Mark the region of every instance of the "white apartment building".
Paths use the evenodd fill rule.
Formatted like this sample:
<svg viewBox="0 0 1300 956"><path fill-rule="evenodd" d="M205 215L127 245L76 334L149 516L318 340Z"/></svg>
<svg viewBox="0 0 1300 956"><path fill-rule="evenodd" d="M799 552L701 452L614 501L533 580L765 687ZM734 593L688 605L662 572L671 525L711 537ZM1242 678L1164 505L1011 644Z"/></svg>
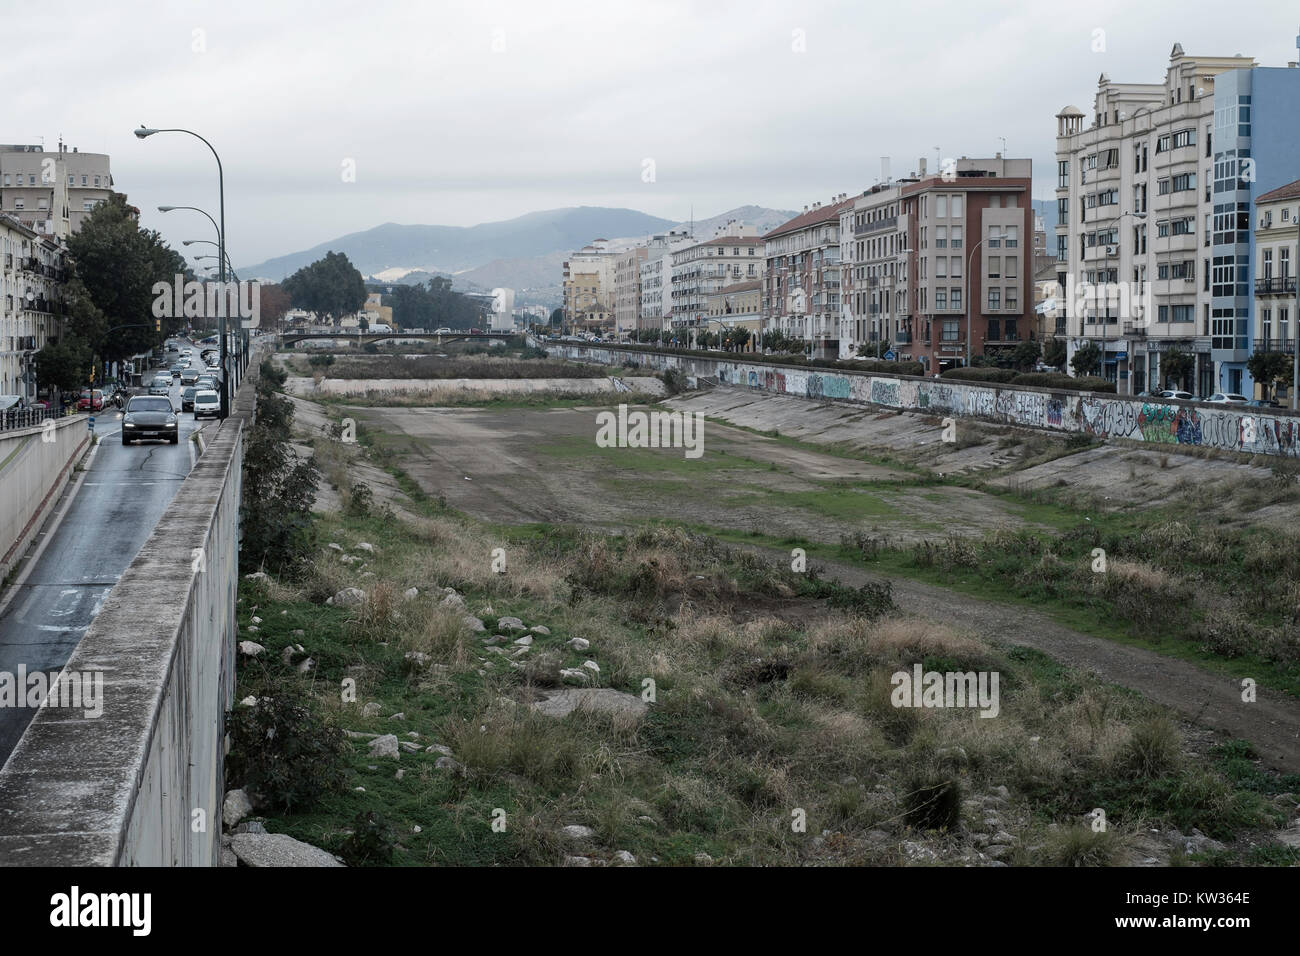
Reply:
<svg viewBox="0 0 1300 956"><path fill-rule="evenodd" d="M1196 355L1196 370L1190 386L1202 395L1215 391L1217 379L1212 356L1210 265L1212 236L1214 154L1212 150L1215 77L1222 72L1254 67L1252 57L1189 57L1177 43L1172 50L1164 82L1152 84L1115 83L1104 72L1099 78L1092 121L1085 128L1083 111L1071 105L1058 112L1056 253L1060 308L1048 330L1066 338L1069 357L1086 343L1095 343L1103 352L1103 376L1116 381L1120 394L1135 394L1161 384L1160 354L1175 348Z"/></svg>
<svg viewBox="0 0 1300 956"><path fill-rule="evenodd" d="M35 353L60 332L63 313L61 287L65 279L65 251L61 244L32 230L6 215L0 215L0 395L22 395L28 402L36 397L36 383L32 360Z"/></svg>
<svg viewBox="0 0 1300 956"><path fill-rule="evenodd" d="M40 145L0 145L0 213L8 215L39 234L61 238L78 231L85 218L97 205L110 197L113 185L108 154L83 153L60 142L56 152L47 152Z"/></svg>
<svg viewBox="0 0 1300 956"><path fill-rule="evenodd" d="M1292 354L1296 347L1297 320L1300 316L1297 309L1297 264L1300 253L1296 244L1300 231L1300 179L1258 196L1255 205L1255 267L1253 289L1255 304L1253 339L1255 351L1271 351ZM1278 394L1288 396L1288 389L1283 387ZM1257 397L1265 397L1262 390L1257 389Z"/></svg>
<svg viewBox="0 0 1300 956"><path fill-rule="evenodd" d="M616 336L623 338L635 332L640 326L641 288L641 266L647 259L649 247L645 244L639 244L617 254L614 263L614 329Z"/></svg>
<svg viewBox="0 0 1300 956"><path fill-rule="evenodd" d="M687 242L672 252L671 295L671 323L673 328L687 328L701 326L708 310L707 297L728 285L752 279L763 278L763 241L752 226L733 221L718 229L714 238L700 242Z"/></svg>
<svg viewBox="0 0 1300 956"><path fill-rule="evenodd" d="M647 255L640 265L640 289L639 328L661 330L668 328L672 314L672 256L673 252L693 242L688 233L674 231L666 234L653 236L647 244Z"/></svg>
<svg viewBox="0 0 1300 956"><path fill-rule="evenodd" d="M843 284L839 341L839 358L857 358L861 346L882 343L881 353L893 348L900 359L911 360L910 337L902 323L910 315L908 291L908 218L902 202L902 186L918 181L914 176L872 187L840 210L841 272Z"/></svg>
<svg viewBox="0 0 1300 956"><path fill-rule="evenodd" d="M564 317L567 324L578 323L589 328L603 328L612 324L614 317L614 270L616 254L610 250L608 239L597 239L572 255L563 264Z"/></svg>

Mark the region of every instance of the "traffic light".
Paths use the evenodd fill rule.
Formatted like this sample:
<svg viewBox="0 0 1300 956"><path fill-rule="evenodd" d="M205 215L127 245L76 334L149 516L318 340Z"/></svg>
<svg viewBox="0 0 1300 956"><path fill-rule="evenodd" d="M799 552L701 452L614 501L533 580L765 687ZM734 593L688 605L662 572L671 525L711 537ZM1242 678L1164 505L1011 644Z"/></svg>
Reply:
<svg viewBox="0 0 1300 956"><path fill-rule="evenodd" d="M156 317L155 328L156 332L161 332L161 319Z"/></svg>

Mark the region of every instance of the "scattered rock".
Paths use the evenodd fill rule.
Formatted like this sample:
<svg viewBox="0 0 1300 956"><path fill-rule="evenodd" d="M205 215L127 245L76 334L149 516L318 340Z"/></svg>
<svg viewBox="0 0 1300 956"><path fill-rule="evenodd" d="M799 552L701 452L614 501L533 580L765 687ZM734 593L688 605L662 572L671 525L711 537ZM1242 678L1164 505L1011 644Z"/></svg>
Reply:
<svg viewBox="0 0 1300 956"><path fill-rule="evenodd" d="M295 629L291 631L291 637L305 637L305 631L302 629Z"/></svg>
<svg viewBox="0 0 1300 956"><path fill-rule="evenodd" d="M476 633L485 632L486 628L483 621L479 618L471 615L465 615L463 618L464 623L471 631Z"/></svg>
<svg viewBox="0 0 1300 956"><path fill-rule="evenodd" d="M573 683L586 684L589 679L589 672L581 668L564 668L559 671L560 677L567 682Z"/></svg>
<svg viewBox="0 0 1300 956"><path fill-rule="evenodd" d="M400 759L397 736L390 734L386 734L373 739L369 745L369 752L371 757L390 757L396 759Z"/></svg>
<svg viewBox="0 0 1300 956"><path fill-rule="evenodd" d="M380 735L372 733L360 732L345 729L343 732L345 736L351 739L363 739L370 740L377 739Z"/></svg>
<svg viewBox="0 0 1300 956"><path fill-rule="evenodd" d="M257 696L251 695L239 701L241 706L250 707L256 706L258 701Z"/></svg>
<svg viewBox="0 0 1300 956"><path fill-rule="evenodd" d="M382 706L380 703L372 701L365 704L362 709L363 716L369 717L378 715L382 711Z"/></svg>
<svg viewBox="0 0 1300 956"><path fill-rule="evenodd" d="M417 587L412 587L405 590L403 594L404 599L408 601L417 598L420 592Z"/></svg>
<svg viewBox="0 0 1300 956"><path fill-rule="evenodd" d="M514 617L503 617L498 619L497 625L499 629L506 631L523 631L527 629L521 619Z"/></svg>
<svg viewBox="0 0 1300 956"><path fill-rule="evenodd" d="M233 833L265 834L267 831L263 823L259 821L252 820L243 822L233 829Z"/></svg>
<svg viewBox="0 0 1300 956"><path fill-rule="evenodd" d="M399 744L400 749L409 753L417 753L421 751L420 745L410 741L401 741Z"/></svg>
<svg viewBox="0 0 1300 956"><path fill-rule="evenodd" d="M597 675L600 671L599 665L593 660L586 660L581 666Z"/></svg>
<svg viewBox="0 0 1300 956"><path fill-rule="evenodd" d="M361 589L353 587L341 589L332 598L328 599L326 603L339 607L349 607L358 605L362 603L366 600L366 592Z"/></svg>
<svg viewBox="0 0 1300 956"><path fill-rule="evenodd" d="M608 688L564 688L553 691L546 691L546 697L531 704L533 710L543 715L553 717L564 717L581 707L597 712L612 713L623 713L641 716L649 709L647 703L637 696Z"/></svg>
<svg viewBox="0 0 1300 956"><path fill-rule="evenodd" d="M404 654L404 659L410 662L418 668L422 668L426 666L430 659L428 655L423 652L417 651L409 651Z"/></svg>
<svg viewBox="0 0 1300 956"><path fill-rule="evenodd" d="M635 857L631 852L624 850L618 850L614 855L615 865L634 866L638 865Z"/></svg>
<svg viewBox="0 0 1300 956"><path fill-rule="evenodd" d="M373 545L367 542L360 542L355 546L355 550L364 551L370 553L374 553L376 550Z"/></svg>
<svg viewBox="0 0 1300 956"><path fill-rule="evenodd" d="M713 864L714 860L711 855L705 852L697 852L694 856L694 864L701 866L708 866Z"/></svg>
<svg viewBox="0 0 1300 956"><path fill-rule="evenodd" d="M255 625L251 625L246 628L249 633L257 633L260 629Z"/></svg>
<svg viewBox="0 0 1300 956"><path fill-rule="evenodd" d="M395 780L402 780L405 774L405 769L398 769L395 774Z"/></svg>
<svg viewBox="0 0 1300 956"><path fill-rule="evenodd" d="M586 638L574 638L565 642L565 646L579 652L587 651L590 647L590 642Z"/></svg>
<svg viewBox="0 0 1300 956"><path fill-rule="evenodd" d="M340 551L340 552L344 550L340 544L334 542L330 542L327 546L330 550Z"/></svg>
<svg viewBox="0 0 1300 956"><path fill-rule="evenodd" d="M1006 786L1001 785L993 788L992 793L994 796L1003 800L1008 800L1010 797L1010 792Z"/></svg>
<svg viewBox="0 0 1300 956"><path fill-rule="evenodd" d="M563 866L568 867L590 867L597 864L590 857L569 855L564 857Z"/></svg>
<svg viewBox="0 0 1300 956"><path fill-rule="evenodd" d="M1004 844L990 844L984 848L984 853L993 860L1000 860L1004 857L1008 856L1012 851L1012 846Z"/></svg>
<svg viewBox="0 0 1300 956"><path fill-rule="evenodd" d="M252 616L250 619L251 624L257 625L262 623L262 618L258 616Z"/></svg>
<svg viewBox="0 0 1300 956"><path fill-rule="evenodd" d="M539 624L528 629L533 633L542 636L549 636L552 632L545 626Z"/></svg>
<svg viewBox="0 0 1300 956"><path fill-rule="evenodd" d="M265 649L263 645L250 641L245 640L239 643L239 650L241 654L251 657L255 657L261 654Z"/></svg>
<svg viewBox="0 0 1300 956"><path fill-rule="evenodd" d="M533 636L526 635L513 641L513 644L527 647L532 645L533 640Z"/></svg>
<svg viewBox="0 0 1300 956"><path fill-rule="evenodd" d="M453 752L451 748L445 745L439 744L434 744L425 748L425 753L438 753L449 757L453 756Z"/></svg>
<svg viewBox="0 0 1300 956"><path fill-rule="evenodd" d="M389 720L405 720L406 716L404 712L398 712L390 715Z"/></svg>
<svg viewBox="0 0 1300 956"><path fill-rule="evenodd" d="M559 835L567 839L578 841L584 840L588 840L596 836L596 831L589 827L581 825L568 825L560 829Z"/></svg>
<svg viewBox="0 0 1300 956"><path fill-rule="evenodd" d="M223 822L228 828L233 828L254 809L246 792L242 789L232 789L225 794L222 808Z"/></svg>
<svg viewBox="0 0 1300 956"><path fill-rule="evenodd" d="M255 867L339 867L344 866L334 856L319 848L295 839L285 834L265 834L239 833L232 838L231 848L242 864Z"/></svg>
<svg viewBox="0 0 1300 956"><path fill-rule="evenodd" d="M313 658L308 657L297 665L297 673L304 674L311 672L315 668L316 664Z"/></svg>
<svg viewBox="0 0 1300 956"><path fill-rule="evenodd" d="M492 637L484 640L483 643L487 646L495 646L509 642L509 638L503 635L493 635Z"/></svg>
<svg viewBox="0 0 1300 956"><path fill-rule="evenodd" d="M932 849L923 844L912 841L903 841L902 848L904 855L910 863L931 863L938 861L938 854Z"/></svg>
<svg viewBox="0 0 1300 956"><path fill-rule="evenodd" d="M259 571L244 575L246 580L259 581L263 581L268 580L268 576L265 572Z"/></svg>
<svg viewBox="0 0 1300 956"><path fill-rule="evenodd" d="M447 770L455 774L462 774L465 770L465 766L452 757L448 756L440 756L435 763L435 769Z"/></svg>
<svg viewBox="0 0 1300 956"><path fill-rule="evenodd" d="M220 867L238 867L238 858L234 852L228 847L223 846L220 851Z"/></svg>
<svg viewBox="0 0 1300 956"><path fill-rule="evenodd" d="M441 606L459 609L464 609L465 605L463 598L458 594L452 594L447 595L439 602Z"/></svg>

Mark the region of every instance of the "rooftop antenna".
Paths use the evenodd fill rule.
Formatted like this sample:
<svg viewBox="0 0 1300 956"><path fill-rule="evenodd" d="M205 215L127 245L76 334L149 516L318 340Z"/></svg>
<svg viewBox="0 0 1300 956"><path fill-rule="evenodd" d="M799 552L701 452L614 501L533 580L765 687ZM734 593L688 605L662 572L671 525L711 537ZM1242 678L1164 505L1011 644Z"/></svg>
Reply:
<svg viewBox="0 0 1300 956"><path fill-rule="evenodd" d="M1005 137L999 137L1002 144L1002 154L1004 158L1007 154L1007 142Z"/></svg>

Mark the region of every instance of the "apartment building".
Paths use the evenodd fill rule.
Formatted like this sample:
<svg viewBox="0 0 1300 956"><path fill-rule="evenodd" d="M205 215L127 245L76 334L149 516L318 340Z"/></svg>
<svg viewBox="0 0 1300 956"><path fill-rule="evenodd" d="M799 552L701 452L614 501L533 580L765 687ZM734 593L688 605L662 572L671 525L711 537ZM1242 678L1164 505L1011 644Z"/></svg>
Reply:
<svg viewBox="0 0 1300 956"><path fill-rule="evenodd" d="M684 243L671 253L671 290L672 304L671 327L675 329L690 329L703 325L707 310L707 296L735 282L763 278L763 239L758 236L754 227L733 221L720 228L713 239Z"/></svg>
<svg viewBox="0 0 1300 956"><path fill-rule="evenodd" d="M791 339L802 340L816 357L838 358L841 326L841 251L840 244L841 212L855 203L847 194L839 194L826 203L819 202L806 207L799 215L769 232L762 238L765 267L763 303L763 331L774 330Z"/></svg>
<svg viewBox="0 0 1300 956"><path fill-rule="evenodd" d="M1278 351L1290 354L1296 349L1297 289L1297 241L1300 230L1300 179L1258 196L1255 205L1254 227L1255 267L1252 273L1255 310L1252 351Z"/></svg>
<svg viewBox="0 0 1300 956"><path fill-rule="evenodd" d="M653 236L648 242L646 259L640 264L640 301L638 329L664 330L669 327L672 314L672 253L694 241L686 231L672 231L666 234Z"/></svg>
<svg viewBox="0 0 1300 956"><path fill-rule="evenodd" d="M724 336L729 329L743 329L749 332L749 338L743 351L756 351L761 349L762 313L762 279L752 279L728 285L706 295L705 310L705 323L710 332Z"/></svg>
<svg viewBox="0 0 1300 956"><path fill-rule="evenodd" d="M649 250L646 244L639 244L617 254L614 261L614 331L618 337L623 338L635 332L640 326L641 294L641 266L647 261Z"/></svg>
<svg viewBox="0 0 1300 956"><path fill-rule="evenodd" d="M893 350L897 358L912 360L910 329L903 326L902 320L909 317L909 223L902 201L902 187L919 181L915 175L891 182L885 170L885 181L873 187L840 209L841 267L842 286L839 358L858 357L866 346L879 355Z"/></svg>
<svg viewBox="0 0 1300 956"><path fill-rule="evenodd" d="M1245 316L1223 321L1222 349L1213 349L1211 270L1215 192L1214 114L1217 107L1216 82L1228 71L1253 70L1252 57L1190 57L1175 43L1162 84L1115 83L1105 73L1099 78L1092 122L1085 128L1083 111L1070 105L1058 113L1056 258L1061 307L1055 317L1054 334L1066 336L1069 357L1089 342L1101 348L1104 376L1116 382L1119 392L1133 394L1161 384L1160 355L1176 348L1195 355L1195 373L1188 385L1201 394L1215 392L1219 378L1212 352L1220 352L1219 361L1241 359L1247 349L1248 321Z"/></svg>
<svg viewBox="0 0 1300 956"><path fill-rule="evenodd" d="M62 286L66 278L66 255L63 245L6 215L0 214L0 394L22 396L29 401L35 398L37 385L32 356L60 333L63 314Z"/></svg>
<svg viewBox="0 0 1300 956"><path fill-rule="evenodd" d="M83 153L60 142L56 152L47 152L40 145L0 145L0 212L9 216L41 235L63 238L79 230L82 223L96 205L107 200L112 192L113 185L108 154Z"/></svg>
<svg viewBox="0 0 1300 956"><path fill-rule="evenodd" d="M612 329L614 317L614 271L615 255L609 248L608 240L598 238L563 262L564 319L567 326L577 326L594 331Z"/></svg>

